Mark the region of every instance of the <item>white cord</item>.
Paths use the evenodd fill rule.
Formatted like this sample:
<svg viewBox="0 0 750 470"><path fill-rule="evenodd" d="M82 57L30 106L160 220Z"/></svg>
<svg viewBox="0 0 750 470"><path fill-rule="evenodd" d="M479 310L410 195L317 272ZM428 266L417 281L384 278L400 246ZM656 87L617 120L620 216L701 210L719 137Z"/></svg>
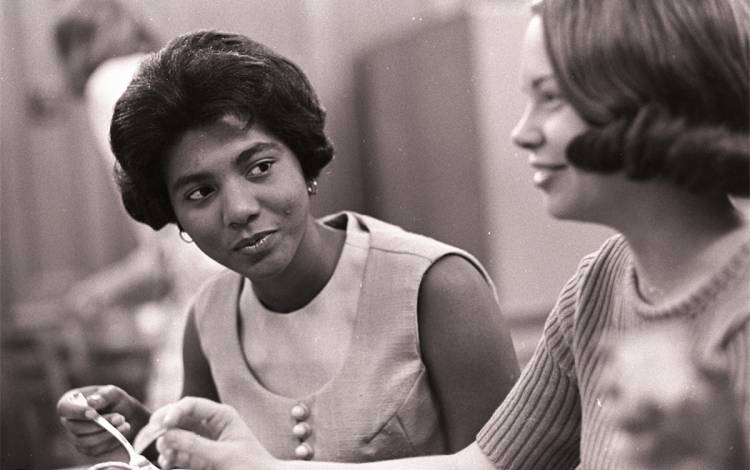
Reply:
<svg viewBox="0 0 750 470"><path fill-rule="evenodd" d="M104 462L93 465L87 470L98 470L114 468L118 469L135 470L139 470L140 467L134 466L124 462L116 461L111 461L109 462Z"/></svg>

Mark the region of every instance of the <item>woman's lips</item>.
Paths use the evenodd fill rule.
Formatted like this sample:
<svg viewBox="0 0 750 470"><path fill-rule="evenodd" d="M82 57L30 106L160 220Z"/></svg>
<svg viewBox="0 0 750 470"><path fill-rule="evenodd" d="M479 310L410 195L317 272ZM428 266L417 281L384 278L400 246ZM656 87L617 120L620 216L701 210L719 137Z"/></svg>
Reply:
<svg viewBox="0 0 750 470"><path fill-rule="evenodd" d="M556 174L567 169L568 165L564 164L558 164L544 163L532 160L531 165L535 170L532 179L535 186L542 188L548 187L551 183Z"/></svg>
<svg viewBox="0 0 750 470"><path fill-rule="evenodd" d="M244 238L239 241L233 246L233 250L242 253L254 253L259 251L267 245L270 238L275 232L273 231L263 231L246 238Z"/></svg>

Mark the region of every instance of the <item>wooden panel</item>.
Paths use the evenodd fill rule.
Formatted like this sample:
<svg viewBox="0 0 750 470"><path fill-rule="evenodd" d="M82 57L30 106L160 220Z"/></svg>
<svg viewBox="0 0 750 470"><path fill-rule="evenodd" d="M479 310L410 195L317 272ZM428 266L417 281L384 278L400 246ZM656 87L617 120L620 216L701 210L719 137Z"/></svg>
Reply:
<svg viewBox="0 0 750 470"><path fill-rule="evenodd" d="M371 213L409 229L426 234L468 250L479 257L484 258L478 170L479 148L476 132L468 23L464 15L423 25L410 34L375 48L365 56L359 69L363 99L364 164L368 177L365 196L366 206Z"/></svg>
<svg viewBox="0 0 750 470"><path fill-rule="evenodd" d="M0 193L2 198L0 204L0 252L2 275L0 275L0 298L2 302L2 320L6 317L19 286L17 280L28 272L31 266L24 261L31 259L32 250L36 233L24 233L22 223L24 215L31 212L31 198L22 196L29 185L26 179L30 173L27 169L29 161L21 157L27 142L25 130L25 122L18 118L19 110L23 109L23 95L21 86L23 82L21 53L17 49L21 32L19 23L20 9L18 0L0 2L1 21L0 30L0 40L3 45L0 49L2 77L0 85Z"/></svg>

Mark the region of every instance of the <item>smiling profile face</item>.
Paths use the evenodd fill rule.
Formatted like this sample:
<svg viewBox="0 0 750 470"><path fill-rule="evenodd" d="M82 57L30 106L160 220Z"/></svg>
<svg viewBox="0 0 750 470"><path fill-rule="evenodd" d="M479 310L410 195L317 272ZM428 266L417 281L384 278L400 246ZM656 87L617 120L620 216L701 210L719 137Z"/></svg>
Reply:
<svg viewBox="0 0 750 470"><path fill-rule="evenodd" d="M599 222L606 220L606 213L612 208L608 204L613 195L611 189L622 177L618 175L607 175L583 171L571 165L566 158L566 150L572 139L588 129L588 125L563 95L548 56L544 39L543 22L536 14L527 27L522 46L521 82L522 90L528 97L524 113L512 132L512 139L515 144L529 151L529 163L533 169L533 184L544 193L546 206L549 213L555 218Z"/></svg>
<svg viewBox="0 0 750 470"><path fill-rule="evenodd" d="M167 154L165 172L170 200L179 223L203 252L221 264L253 280L268 280L283 273L295 257L309 227L313 220L309 211L309 199L306 182L298 159L287 146L257 123L247 128L243 120L228 116L215 123L186 131L170 149Z"/></svg>

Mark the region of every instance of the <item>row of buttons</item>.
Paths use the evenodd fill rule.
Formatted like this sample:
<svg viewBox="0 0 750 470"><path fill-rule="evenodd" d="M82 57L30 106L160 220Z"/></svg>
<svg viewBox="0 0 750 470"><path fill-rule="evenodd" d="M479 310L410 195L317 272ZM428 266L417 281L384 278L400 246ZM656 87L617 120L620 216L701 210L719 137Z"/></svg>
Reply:
<svg viewBox="0 0 750 470"><path fill-rule="evenodd" d="M299 439L300 443L294 450L295 455L298 459L305 460L309 460L313 458L314 454L314 450L310 444L304 441L312 434L312 428L309 423L305 421L309 416L310 414L309 408L303 403L298 403L291 408L290 415L298 422L293 426L292 431L293 435Z"/></svg>

